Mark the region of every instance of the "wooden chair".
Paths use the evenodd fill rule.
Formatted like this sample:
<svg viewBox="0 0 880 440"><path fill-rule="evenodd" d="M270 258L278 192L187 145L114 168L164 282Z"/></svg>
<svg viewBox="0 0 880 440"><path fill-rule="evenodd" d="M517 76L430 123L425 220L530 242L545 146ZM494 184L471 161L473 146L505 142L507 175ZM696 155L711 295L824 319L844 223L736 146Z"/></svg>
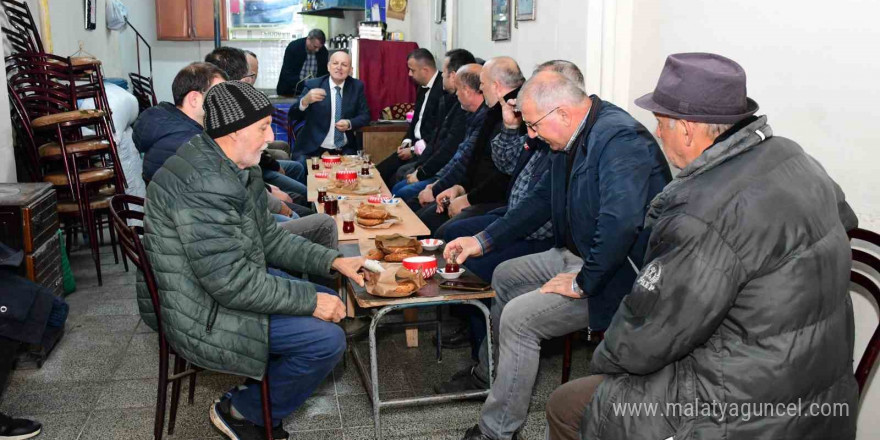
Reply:
<svg viewBox="0 0 880 440"><path fill-rule="evenodd" d="M563 361L561 379L561 384L564 384L569 381L571 370L572 348L577 332L573 332L564 336ZM586 331L587 337L587 341L591 343L597 344L604 339L604 331L594 331L587 329Z"/></svg>
<svg viewBox="0 0 880 440"><path fill-rule="evenodd" d="M173 435L182 379L189 377L189 388L188 403L194 403L195 378L197 373L204 370L187 361L168 343L162 326L161 311L161 302L155 277L140 238L144 232L143 226L129 226L129 221L133 220L142 223L144 219L144 199L129 195L115 195L111 202L110 209L112 226L116 231L125 257L132 262L142 274L150 296L157 323L160 349L159 376L154 431L154 440L161 440L163 434L168 384L172 383L172 397L169 418L168 434ZM261 383L262 399L262 412L266 438L273 440L268 370ZM173 371L169 372L169 355L174 355L175 359ZM139 206L140 210L131 209L132 206Z"/></svg>
<svg viewBox="0 0 880 440"><path fill-rule="evenodd" d="M867 381L880 353L880 325L878 325L871 337L864 353L861 357L855 374L860 393L863 394ZM851 273L851 282L862 287L871 294L876 303L880 306L880 281L856 270L855 265ZM852 251L852 258L854 262L858 262L869 267L878 274L880 274L880 258L874 254L861 249L855 245ZM868 243L880 249L880 235L871 231L860 229L855 229L849 232L850 240L860 240Z"/></svg>
<svg viewBox="0 0 880 440"><path fill-rule="evenodd" d="M32 164L43 181L50 182L60 190L58 212L67 218L76 217L87 232L99 283L102 284L99 243L103 243L101 220L103 214L109 215L109 197L125 189L125 182L108 115L102 110L76 110L76 101L81 87L76 84L79 75L70 60L46 54L18 54L6 58L8 89L17 120L21 122L20 131ZM115 234L111 229L111 239L116 262ZM84 137L81 131L87 127L95 133Z"/></svg>
<svg viewBox="0 0 880 440"><path fill-rule="evenodd" d="M0 3L4 8L9 24L20 32L24 43L20 46L13 44L13 49L20 52L44 52L42 41L38 29L26 1L10 0L0 0Z"/></svg>
<svg viewBox="0 0 880 440"><path fill-rule="evenodd" d="M139 107L139 112L142 112L148 108L157 105L158 101L154 91L153 81L151 77L143 76L136 73L129 73L129 77L132 85L133 94L138 101Z"/></svg>

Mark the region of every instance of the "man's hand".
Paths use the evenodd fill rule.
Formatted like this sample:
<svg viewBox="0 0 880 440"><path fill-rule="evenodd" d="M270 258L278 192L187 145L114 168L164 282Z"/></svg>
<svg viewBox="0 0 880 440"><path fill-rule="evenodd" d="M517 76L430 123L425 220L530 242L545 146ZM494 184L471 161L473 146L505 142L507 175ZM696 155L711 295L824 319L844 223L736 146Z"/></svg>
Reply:
<svg viewBox="0 0 880 440"><path fill-rule="evenodd" d="M576 273L563 273L559 274L541 287L540 292L543 293L553 293L580 300L581 296L572 290L572 283L578 274Z"/></svg>
<svg viewBox="0 0 880 440"><path fill-rule="evenodd" d="M344 318L346 314L345 307L339 297L331 294L317 292L316 297L317 301L316 306L312 316L325 321L334 322L338 322Z"/></svg>
<svg viewBox="0 0 880 440"><path fill-rule="evenodd" d="M432 191L433 184L429 184L428 186L419 193L418 199L421 206L425 206L435 201L435 198Z"/></svg>
<svg viewBox="0 0 880 440"><path fill-rule="evenodd" d="M454 217L461 213L462 210L470 206L471 206L467 198L466 194L456 198L451 202L449 206L448 212L449 218Z"/></svg>
<svg viewBox="0 0 880 440"><path fill-rule="evenodd" d="M292 198L285 192L281 190L276 186L269 184L268 185L270 189L270 194L277 199L286 202L293 203Z"/></svg>
<svg viewBox="0 0 880 440"><path fill-rule="evenodd" d="M358 272L363 266L365 259L364 257L350 257L348 258L338 258L333 261L332 268L354 281L360 286L364 287L364 280L362 275Z"/></svg>
<svg viewBox="0 0 880 440"><path fill-rule="evenodd" d="M452 255L454 252L456 255L456 261L453 263L462 264L471 256L477 257L482 255L483 251L478 241L475 237L460 237L447 244L444 250L444 257L447 261L451 261Z"/></svg>
<svg viewBox="0 0 880 440"><path fill-rule="evenodd" d="M304 96L302 100L304 105L309 105L313 103L323 101L326 97L326 91L320 88L315 88L317 89L312 89Z"/></svg>
<svg viewBox="0 0 880 440"><path fill-rule="evenodd" d="M402 146L398 147L397 153L398 157L402 160L410 160L412 157L412 151L409 145L400 145Z"/></svg>
<svg viewBox="0 0 880 440"><path fill-rule="evenodd" d="M281 203L280 215L286 216L288 217L292 217L293 213L292 209L285 203Z"/></svg>
<svg viewBox="0 0 880 440"><path fill-rule="evenodd" d="M282 175L286 175L285 171L284 173L284 168L279 166L278 172Z"/></svg>
<svg viewBox="0 0 880 440"><path fill-rule="evenodd" d="M419 170L417 170L407 175L406 179L407 183L412 184L416 183L419 181L417 175L417 171Z"/></svg>
<svg viewBox="0 0 880 440"><path fill-rule="evenodd" d="M335 128L341 132L343 132L347 131L351 129L351 123L349 120L345 119L340 119L342 120L337 121L335 125Z"/></svg>
<svg viewBox="0 0 880 440"><path fill-rule="evenodd" d="M516 112L516 99L511 99L506 101L501 100L502 117L505 128L512 129L518 129L522 123L522 115Z"/></svg>
<svg viewBox="0 0 880 440"><path fill-rule="evenodd" d="M463 194L464 190L460 185L456 185L437 195L436 200L437 204L437 208L436 212L439 214L444 212L444 203L447 199L451 203L453 199Z"/></svg>

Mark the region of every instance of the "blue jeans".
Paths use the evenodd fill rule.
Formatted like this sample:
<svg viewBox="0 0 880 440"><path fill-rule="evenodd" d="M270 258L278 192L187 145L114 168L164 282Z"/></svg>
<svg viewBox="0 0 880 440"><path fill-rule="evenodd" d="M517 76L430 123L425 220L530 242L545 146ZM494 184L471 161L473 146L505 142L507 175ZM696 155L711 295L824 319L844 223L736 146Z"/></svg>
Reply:
<svg viewBox="0 0 880 440"><path fill-rule="evenodd" d="M341 359L346 348L346 339L343 330L336 324L307 316L271 315L269 326L269 357L268 372L272 405L273 426L281 423L283 418L294 412L314 391L323 381ZM259 386L250 386L245 389L232 392L232 405L249 421L263 427L262 417L261 390ZM297 279L279 270L269 268L270 275L296 280ZM315 285L316 290L321 293L336 294L333 290L319 285Z"/></svg>
<svg viewBox="0 0 880 440"><path fill-rule="evenodd" d="M411 198L418 197L419 193L426 187L438 179L432 177L428 179L417 182L413 184L409 184L406 180L402 180L393 186L392 193L403 200L406 200Z"/></svg>
<svg viewBox="0 0 880 440"><path fill-rule="evenodd" d="M274 185L283 191L289 194L298 194L304 197L307 197L307 187L304 183L307 176L304 166L298 162L290 160L278 160L279 163L284 171L284 174L274 171L263 170L263 176L264 182Z"/></svg>

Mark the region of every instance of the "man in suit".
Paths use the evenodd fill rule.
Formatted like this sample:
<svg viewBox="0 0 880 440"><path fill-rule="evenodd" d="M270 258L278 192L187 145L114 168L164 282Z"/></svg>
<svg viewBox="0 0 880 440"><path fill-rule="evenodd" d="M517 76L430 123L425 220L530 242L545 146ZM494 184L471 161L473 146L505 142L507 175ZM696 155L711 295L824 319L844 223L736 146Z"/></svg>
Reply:
<svg viewBox="0 0 880 440"><path fill-rule="evenodd" d="M417 143L424 139L431 139L441 123L444 116L440 114L439 107L442 98L445 93L433 55L427 49L421 48L409 53L407 61L409 75L419 86L414 114L405 137L398 150L376 166L383 180L388 184L395 184L395 174L399 167L409 162L414 157Z"/></svg>
<svg viewBox="0 0 880 440"><path fill-rule="evenodd" d="M353 131L368 124L370 115L364 91L364 85L360 80L349 77L351 70L351 56L345 52L336 52L331 57L327 67L329 75L306 81L299 103L291 107L291 114L297 119L305 119L306 123L297 139L292 156L303 163L306 157L318 156L326 152L334 154L354 154L357 148Z"/></svg>
<svg viewBox="0 0 880 440"><path fill-rule="evenodd" d="M286 48L280 75L276 89L278 95L289 96L299 95L303 87L303 83L309 79L327 75L328 50L324 47L326 39L324 32L319 29L312 29L306 37L292 41Z"/></svg>

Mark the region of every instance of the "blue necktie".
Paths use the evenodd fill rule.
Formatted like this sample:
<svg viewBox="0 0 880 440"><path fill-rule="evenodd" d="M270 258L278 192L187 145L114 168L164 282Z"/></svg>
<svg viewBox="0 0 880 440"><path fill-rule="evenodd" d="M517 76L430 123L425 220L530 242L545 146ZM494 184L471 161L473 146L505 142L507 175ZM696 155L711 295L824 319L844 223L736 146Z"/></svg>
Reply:
<svg viewBox="0 0 880 440"><path fill-rule="evenodd" d="M342 147L345 143L345 134L341 131L335 128L335 124L342 119L342 102L341 87L337 86L335 88L336 92L335 96L336 100L334 120L334 146L338 149Z"/></svg>

